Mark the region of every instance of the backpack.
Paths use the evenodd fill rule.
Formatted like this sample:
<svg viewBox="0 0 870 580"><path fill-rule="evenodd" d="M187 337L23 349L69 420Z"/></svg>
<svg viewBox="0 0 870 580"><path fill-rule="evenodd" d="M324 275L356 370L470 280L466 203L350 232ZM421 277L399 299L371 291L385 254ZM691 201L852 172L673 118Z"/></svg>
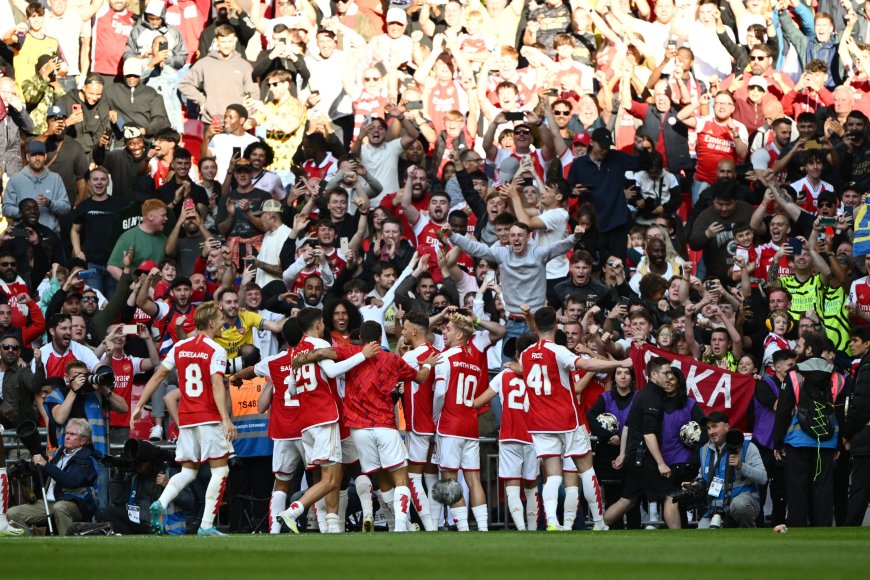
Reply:
<svg viewBox="0 0 870 580"><path fill-rule="evenodd" d="M792 370L790 374L794 391L796 403L795 410L800 428L807 434L814 437L819 441L828 441L836 434L836 418L834 408L834 402L844 385L843 377L838 373L831 374L816 372L801 375Z"/></svg>

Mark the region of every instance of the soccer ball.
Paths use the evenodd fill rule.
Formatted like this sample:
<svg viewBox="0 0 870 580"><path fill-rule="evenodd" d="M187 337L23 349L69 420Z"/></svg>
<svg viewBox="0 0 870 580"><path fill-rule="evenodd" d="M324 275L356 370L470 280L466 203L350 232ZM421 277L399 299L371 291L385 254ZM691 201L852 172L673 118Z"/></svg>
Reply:
<svg viewBox="0 0 870 580"><path fill-rule="evenodd" d="M617 417L611 413L600 413L596 419L601 427L613 435L617 434L620 426Z"/></svg>
<svg viewBox="0 0 870 580"><path fill-rule="evenodd" d="M680 440L683 445L690 448L697 444L700 440L701 436L701 427L696 421L690 421L681 426L679 433Z"/></svg>
<svg viewBox="0 0 870 580"><path fill-rule="evenodd" d="M463 496L463 491L461 486L456 480L446 479L442 479L435 483L432 491L434 499L443 504L450 506L459 501Z"/></svg>

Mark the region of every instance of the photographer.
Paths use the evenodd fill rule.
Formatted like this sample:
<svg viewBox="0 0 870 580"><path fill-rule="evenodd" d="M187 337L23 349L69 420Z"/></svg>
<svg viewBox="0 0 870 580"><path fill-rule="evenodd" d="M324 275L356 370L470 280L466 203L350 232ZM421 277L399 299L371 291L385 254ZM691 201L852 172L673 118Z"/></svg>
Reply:
<svg viewBox="0 0 870 580"><path fill-rule="evenodd" d="M113 479L109 488L110 506L100 510L96 518L97 522L109 522L114 532L122 535L139 534L152 534L152 529L149 521L150 505L160 497L169 480L166 461L172 459L172 451L163 450L145 441L129 440L125 446L124 453L118 461L128 464L119 477ZM183 512L195 509L195 499L192 491L186 488L173 502L165 517L167 534L184 534L186 526Z"/></svg>
<svg viewBox="0 0 870 580"><path fill-rule="evenodd" d="M63 443L56 453L52 461L48 463L42 455L34 455L32 463L48 477L47 488L44 492L48 503L48 510L56 523L58 535L64 536L73 522L90 520L96 510L93 485L98 477L94 460L95 452L91 444L91 430L87 420L76 418L67 422ZM32 504L24 504L10 508L7 515L10 522L19 528L47 524L47 518L44 505L39 502Z"/></svg>
<svg viewBox="0 0 870 580"><path fill-rule="evenodd" d="M109 410L119 413L127 413L129 408L125 400L120 396L112 392L112 387L94 383L95 375L89 375L87 365L80 361L74 360L66 364L63 386L55 389L45 400L44 405L59 434L71 419L85 419L89 424L89 439L98 455L108 455L108 411L103 408L105 403ZM99 482L97 486L97 495L100 507L108 504L108 471L101 467L99 471Z"/></svg>
<svg viewBox="0 0 870 580"><path fill-rule="evenodd" d="M757 518L761 509L759 487L767 483L767 474L758 449L754 443L744 439L741 432L737 430L729 431L729 419L723 412L713 411L705 420L709 442L700 449L701 466L698 477L704 481L710 506L698 524L699 529L718 527L755 527ZM728 519L721 523L723 517Z"/></svg>

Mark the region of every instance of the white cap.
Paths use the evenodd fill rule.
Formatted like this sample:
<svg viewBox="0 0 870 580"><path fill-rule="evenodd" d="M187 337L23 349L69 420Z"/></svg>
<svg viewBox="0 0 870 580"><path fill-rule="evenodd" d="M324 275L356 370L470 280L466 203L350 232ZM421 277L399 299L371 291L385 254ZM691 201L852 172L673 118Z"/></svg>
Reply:
<svg viewBox="0 0 870 580"><path fill-rule="evenodd" d="M402 8L393 7L388 10L386 17L386 23L390 23L395 22L407 25L407 14Z"/></svg>
<svg viewBox="0 0 870 580"><path fill-rule="evenodd" d="M135 58L130 58L125 60L123 66L123 76L133 75L137 76L141 76L142 70L142 60Z"/></svg>
<svg viewBox="0 0 870 580"><path fill-rule="evenodd" d="M145 10L145 14L148 14L163 17L165 8L165 3L161 0L150 0L147 4Z"/></svg>

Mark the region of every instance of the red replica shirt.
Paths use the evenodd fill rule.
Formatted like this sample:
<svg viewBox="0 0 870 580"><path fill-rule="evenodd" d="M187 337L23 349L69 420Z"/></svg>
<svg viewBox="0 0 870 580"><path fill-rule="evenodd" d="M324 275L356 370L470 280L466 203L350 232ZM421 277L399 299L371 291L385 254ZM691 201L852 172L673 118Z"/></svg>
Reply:
<svg viewBox="0 0 870 580"><path fill-rule="evenodd" d="M336 391L319 363L309 363L293 371L293 382L300 407L300 427L302 431L315 426L337 422L340 418L338 396ZM322 339L305 336L293 351L293 357L299 356L316 349L325 348L331 348L330 344Z"/></svg>
<svg viewBox="0 0 870 580"><path fill-rule="evenodd" d="M300 400L291 394L290 386L293 382L292 360L297 356L296 350L292 348L262 360L255 365L254 370L257 376L266 378L274 384L271 409L269 415L268 436L274 440L284 440L301 439L300 414Z"/></svg>
<svg viewBox="0 0 870 580"><path fill-rule="evenodd" d="M481 374L481 370L476 353L466 346L450 348L442 353L442 362L438 364L435 370L435 399L440 405L440 413L437 419L437 434L469 439L479 438L477 415L474 404ZM439 410L436 403L436 413Z"/></svg>
<svg viewBox="0 0 870 580"><path fill-rule="evenodd" d="M527 424L527 420L529 409L529 399L526 385L522 377L509 369L505 369L493 378L488 387L496 392L502 402L502 420L499 432L499 441L524 443L531 444L532 440Z"/></svg>
<svg viewBox="0 0 870 580"><path fill-rule="evenodd" d="M431 435L435 433L435 426L433 416L433 387L435 379L435 373L431 372L424 383L418 383L406 380L403 398L403 411L406 424L412 432L423 435ZM427 342L404 354L403 360L415 369L419 369L423 361L440 352Z"/></svg>
<svg viewBox="0 0 870 580"><path fill-rule="evenodd" d="M696 127L697 139L696 149L698 161L694 180L710 183L715 182L718 163L726 157L737 163L735 138L731 135L731 130L727 125L718 123L714 120L699 120ZM735 125L739 126L735 120Z"/></svg>
<svg viewBox="0 0 870 580"><path fill-rule="evenodd" d="M391 394L398 382L414 380L418 371L394 353L381 352L346 373L343 424L350 428L358 429L371 428L396 428L396 418ZM334 347L340 359L349 358L362 351L361 347L354 345Z"/></svg>
<svg viewBox="0 0 870 580"><path fill-rule="evenodd" d="M225 375L227 360L227 354L224 348L211 339L201 334L175 344L161 364L168 370L177 370L181 395L178 413L180 427L189 427L220 422L221 418L213 393L212 375Z"/></svg>
<svg viewBox="0 0 870 580"><path fill-rule="evenodd" d="M414 237L413 230L406 217L404 209L401 204L395 205L394 201L397 196L401 195L401 192L397 192L386 195L381 201L380 206L401 222L402 226L403 238L410 241L414 241ZM412 204L418 211L422 212L428 209L429 203L429 197L428 195L419 200L412 200Z"/></svg>
<svg viewBox="0 0 870 580"><path fill-rule="evenodd" d="M530 408L528 424L530 433L556 433L574 431L580 424L576 401L569 371L575 370L575 365L579 357L564 347L542 339L524 351L520 359L529 396Z"/></svg>
<svg viewBox="0 0 870 580"><path fill-rule="evenodd" d="M132 401L133 381L134 375L141 373L141 363L143 359L136 357L125 356L119 359L112 357L111 362L111 367L115 375L115 380L114 393L124 399L128 406L128 411L124 413L120 413L112 410L110 414L110 425L113 427L128 427L130 423L130 410Z"/></svg>

